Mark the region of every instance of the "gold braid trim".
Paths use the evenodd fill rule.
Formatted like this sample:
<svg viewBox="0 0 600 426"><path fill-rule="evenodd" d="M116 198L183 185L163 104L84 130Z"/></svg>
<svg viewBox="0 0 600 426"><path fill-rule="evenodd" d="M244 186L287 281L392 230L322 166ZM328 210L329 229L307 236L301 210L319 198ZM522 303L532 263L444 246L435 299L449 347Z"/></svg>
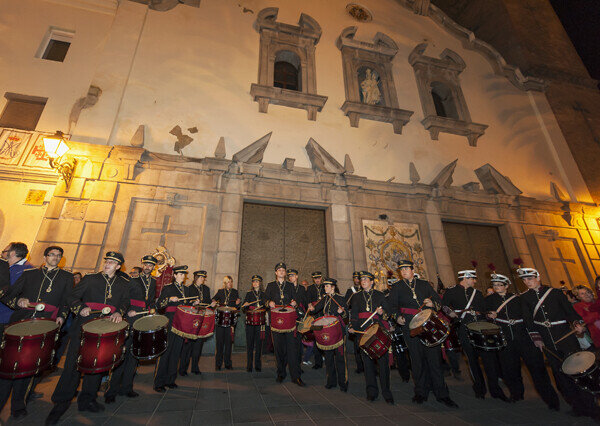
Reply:
<svg viewBox="0 0 600 426"><path fill-rule="evenodd" d="M291 332L295 330L296 328L296 326L292 327L291 329L281 330L273 328L271 324L271 330L272 332L283 333Z"/></svg>
<svg viewBox="0 0 600 426"><path fill-rule="evenodd" d="M199 338L200 337L194 334L191 334L183 332L174 328L170 329L173 333L182 337L190 339L195 340Z"/></svg>
<svg viewBox="0 0 600 426"><path fill-rule="evenodd" d="M322 345L319 343L315 341L315 342L319 349L324 350L331 350L336 349L344 344L344 340L342 339L341 341L333 345Z"/></svg>

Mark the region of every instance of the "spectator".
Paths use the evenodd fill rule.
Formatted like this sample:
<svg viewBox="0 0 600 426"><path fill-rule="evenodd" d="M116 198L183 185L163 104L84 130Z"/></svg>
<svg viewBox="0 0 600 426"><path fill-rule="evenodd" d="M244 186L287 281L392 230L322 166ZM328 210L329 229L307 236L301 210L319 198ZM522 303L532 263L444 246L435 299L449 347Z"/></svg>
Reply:
<svg viewBox="0 0 600 426"><path fill-rule="evenodd" d="M600 348L600 313L590 309L594 303L594 295L591 289L582 285L575 287L575 289L579 302L575 303L573 306L577 312L582 318L586 324L594 345L596 348Z"/></svg>
<svg viewBox="0 0 600 426"><path fill-rule="evenodd" d="M132 268L129 274L131 278L138 278L142 272L142 268L138 266L136 266Z"/></svg>
<svg viewBox="0 0 600 426"><path fill-rule="evenodd" d="M74 272L73 274L74 286L78 285L80 281L81 281L83 277L81 272Z"/></svg>
<svg viewBox="0 0 600 426"><path fill-rule="evenodd" d="M33 265L27 261L26 257L28 254L28 249L26 244L21 242L11 242L2 252L2 258L8 262L9 266L10 285L12 286L26 269L33 268ZM0 324L4 324L8 323L13 310L0 302Z"/></svg>

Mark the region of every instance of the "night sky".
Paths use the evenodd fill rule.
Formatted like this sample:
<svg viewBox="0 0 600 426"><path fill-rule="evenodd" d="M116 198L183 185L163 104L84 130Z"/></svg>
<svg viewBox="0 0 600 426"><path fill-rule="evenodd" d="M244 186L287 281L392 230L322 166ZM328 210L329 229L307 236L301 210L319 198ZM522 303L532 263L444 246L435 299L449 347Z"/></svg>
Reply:
<svg viewBox="0 0 600 426"><path fill-rule="evenodd" d="M600 81L600 0L549 0L562 23L572 42L592 78Z"/></svg>

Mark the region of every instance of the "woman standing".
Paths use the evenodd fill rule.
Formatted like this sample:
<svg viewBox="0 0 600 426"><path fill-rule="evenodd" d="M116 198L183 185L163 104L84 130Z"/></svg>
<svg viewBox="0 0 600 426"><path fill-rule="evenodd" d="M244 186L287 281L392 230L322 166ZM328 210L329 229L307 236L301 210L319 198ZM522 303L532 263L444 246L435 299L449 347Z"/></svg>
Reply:
<svg viewBox="0 0 600 426"><path fill-rule="evenodd" d="M231 319L230 325L220 324L218 318L215 329L216 341L215 367L217 371L221 369L223 361L227 370L232 370L231 352L235 329L235 321L236 311ZM239 308L240 301L238 290L233 288L233 278L230 276L225 276L223 280L223 286L215 295L212 300L222 307L226 307ZM217 309L217 315L219 315L218 308Z"/></svg>
<svg viewBox="0 0 600 426"><path fill-rule="evenodd" d="M254 360L254 367L257 372L261 372L261 360L262 346L265 335L265 325L250 325L247 318L245 327L247 350L247 371L251 373ZM263 319L265 318L264 292L262 288L262 277L259 275L252 275L252 290L248 291L245 297L242 309L247 316L250 311L262 310L261 314Z"/></svg>

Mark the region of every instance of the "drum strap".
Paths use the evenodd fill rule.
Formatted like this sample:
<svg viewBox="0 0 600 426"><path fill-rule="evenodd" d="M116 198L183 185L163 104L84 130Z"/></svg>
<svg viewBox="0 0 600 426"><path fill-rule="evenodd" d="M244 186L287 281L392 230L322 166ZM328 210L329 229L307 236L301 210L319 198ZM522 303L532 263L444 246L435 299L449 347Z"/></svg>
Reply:
<svg viewBox="0 0 600 426"><path fill-rule="evenodd" d="M545 300L552 290L553 289L549 288L548 289L544 295L540 298L538 302L534 308L532 319L533 318L534 320L539 309Z"/></svg>
<svg viewBox="0 0 600 426"><path fill-rule="evenodd" d="M146 306L146 305L145 301L133 299L130 299L130 305L133 306L139 307L141 308L145 308Z"/></svg>
<svg viewBox="0 0 600 426"><path fill-rule="evenodd" d="M116 311L116 307L115 306L101 303L90 302L86 302L85 305L93 310L100 310L106 307L108 307L111 309L111 313L113 313Z"/></svg>
<svg viewBox="0 0 600 426"><path fill-rule="evenodd" d="M470 298L461 315L460 318L463 319L468 312L474 299L476 292L475 288L473 292L470 297Z"/></svg>
<svg viewBox="0 0 600 426"><path fill-rule="evenodd" d="M510 298L506 300L497 308L495 312L498 313L513 299L517 296L515 293L514 295L510 297Z"/></svg>
<svg viewBox="0 0 600 426"><path fill-rule="evenodd" d="M420 311L419 309L407 308L401 308L400 311L403 314L413 315L417 315Z"/></svg>

